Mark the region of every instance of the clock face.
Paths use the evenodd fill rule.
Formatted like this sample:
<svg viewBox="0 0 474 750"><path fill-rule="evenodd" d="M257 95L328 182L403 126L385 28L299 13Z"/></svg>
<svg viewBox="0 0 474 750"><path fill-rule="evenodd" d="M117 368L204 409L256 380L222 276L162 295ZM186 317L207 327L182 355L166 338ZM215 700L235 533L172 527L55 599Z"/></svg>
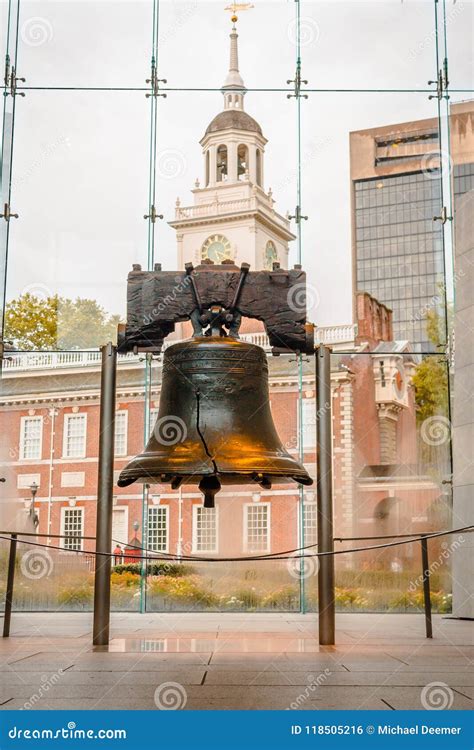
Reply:
<svg viewBox="0 0 474 750"><path fill-rule="evenodd" d="M209 259L218 264L222 263L225 260L231 258L231 246L229 241L224 235L216 234L207 238L207 239L202 246L201 251L201 255L202 259Z"/></svg>
<svg viewBox="0 0 474 750"><path fill-rule="evenodd" d="M405 389L405 377L404 370L402 365L398 365L396 371L394 378L394 384L395 390L397 395L400 399L404 397Z"/></svg>
<svg viewBox="0 0 474 750"><path fill-rule="evenodd" d="M273 262L278 261L278 256L276 248L272 241L268 241L266 245L264 257L264 265L266 270L272 270Z"/></svg>

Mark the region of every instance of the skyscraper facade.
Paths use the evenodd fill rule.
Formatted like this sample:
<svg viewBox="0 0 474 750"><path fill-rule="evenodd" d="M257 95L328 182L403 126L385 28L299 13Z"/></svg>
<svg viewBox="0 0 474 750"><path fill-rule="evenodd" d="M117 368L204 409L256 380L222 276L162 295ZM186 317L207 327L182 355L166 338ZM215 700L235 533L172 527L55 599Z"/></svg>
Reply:
<svg viewBox="0 0 474 750"><path fill-rule="evenodd" d="M427 312L437 309L444 316L444 270L443 233L440 215L443 206L440 163L449 168L452 181L455 209L457 197L473 188L474 181L474 101L452 104L450 118L450 154L441 149L437 118L351 132L350 138L352 203L352 246L354 291L367 291L393 310L394 338L409 341L420 351L433 351L434 345L427 333Z"/></svg>

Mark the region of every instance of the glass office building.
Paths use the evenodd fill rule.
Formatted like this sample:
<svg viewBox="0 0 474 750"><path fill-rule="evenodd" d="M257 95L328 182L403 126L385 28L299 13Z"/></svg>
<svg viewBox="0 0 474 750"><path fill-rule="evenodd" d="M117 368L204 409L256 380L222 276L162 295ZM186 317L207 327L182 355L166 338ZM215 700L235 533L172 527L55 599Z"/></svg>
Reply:
<svg viewBox="0 0 474 750"><path fill-rule="evenodd" d="M450 112L451 148L449 153L443 147L439 127L434 119L390 125L351 133L351 148L353 264L354 288L360 291L366 291L392 309L395 339L410 341L419 352L436 351L436 343L428 333L427 322L430 316L438 315L440 322L444 323L446 308L444 276L445 270L445 241L443 226L451 221L441 174L441 164L450 177L455 206L456 198L473 188L474 167L472 162L474 101L451 105Z"/></svg>

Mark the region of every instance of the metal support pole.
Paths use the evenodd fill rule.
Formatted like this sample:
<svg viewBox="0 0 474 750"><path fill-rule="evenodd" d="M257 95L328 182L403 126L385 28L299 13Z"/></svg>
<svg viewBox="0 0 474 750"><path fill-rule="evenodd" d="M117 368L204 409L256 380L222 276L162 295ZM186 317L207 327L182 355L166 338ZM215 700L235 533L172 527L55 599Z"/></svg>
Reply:
<svg viewBox="0 0 474 750"><path fill-rule="evenodd" d="M101 348L102 359L101 370L100 425L98 471L98 489L96 535L96 552L110 553L112 541L113 489L115 414L116 388L116 370L117 348L109 343ZM96 557L94 599L93 645L109 645L111 558L109 554L102 555Z"/></svg>
<svg viewBox="0 0 474 750"><path fill-rule="evenodd" d="M428 638L432 638L432 616L430 590L430 582L429 578L430 576L428 554L428 539L424 537L421 541L422 564L423 580L424 605L426 637Z"/></svg>
<svg viewBox="0 0 474 750"><path fill-rule="evenodd" d="M316 425L317 447L317 526L318 552L333 552L333 510L332 487L332 413L330 371L330 350L321 344L315 352L316 368ZM318 583L319 641L320 645L335 645L335 594L334 561L333 555L319 556Z"/></svg>
<svg viewBox="0 0 474 750"><path fill-rule="evenodd" d="M11 534L10 545L8 567L6 590L4 615L3 638L9 637L10 633L10 627L13 598L14 580L17 544L17 534Z"/></svg>

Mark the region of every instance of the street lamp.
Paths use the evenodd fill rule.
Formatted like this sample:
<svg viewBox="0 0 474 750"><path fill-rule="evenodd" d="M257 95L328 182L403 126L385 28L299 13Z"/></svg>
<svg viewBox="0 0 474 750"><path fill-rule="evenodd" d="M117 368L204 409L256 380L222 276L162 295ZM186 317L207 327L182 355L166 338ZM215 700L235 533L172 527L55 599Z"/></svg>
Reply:
<svg viewBox="0 0 474 750"><path fill-rule="evenodd" d="M39 488L39 485L34 480L30 486L31 496L31 500L29 514L33 521L35 528L39 525L39 519L35 509L35 498Z"/></svg>

